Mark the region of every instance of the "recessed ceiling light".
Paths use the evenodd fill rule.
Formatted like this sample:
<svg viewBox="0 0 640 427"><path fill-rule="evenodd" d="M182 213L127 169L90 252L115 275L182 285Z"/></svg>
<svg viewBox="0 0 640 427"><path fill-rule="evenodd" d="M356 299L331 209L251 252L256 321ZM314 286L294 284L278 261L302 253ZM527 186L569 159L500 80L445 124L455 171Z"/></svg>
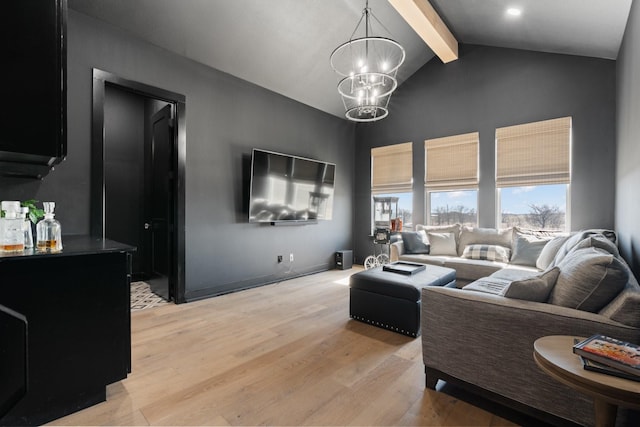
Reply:
<svg viewBox="0 0 640 427"><path fill-rule="evenodd" d="M518 8L512 7L513 8L509 8L506 10L506 14L513 17L518 17L522 14L522 10Z"/></svg>

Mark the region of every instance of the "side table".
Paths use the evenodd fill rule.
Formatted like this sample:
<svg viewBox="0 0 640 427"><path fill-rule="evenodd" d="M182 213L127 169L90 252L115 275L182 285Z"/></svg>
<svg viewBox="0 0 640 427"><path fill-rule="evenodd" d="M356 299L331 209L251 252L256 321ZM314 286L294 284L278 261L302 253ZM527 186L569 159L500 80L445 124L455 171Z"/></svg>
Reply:
<svg viewBox="0 0 640 427"><path fill-rule="evenodd" d="M618 405L634 409L640 409L640 382L633 381L604 374L589 371L584 369L579 357L573 353L574 337L583 340L584 338L569 336L547 336L537 339L534 343L534 360L541 369L552 377L566 385L578 391L593 397L594 401L595 423L596 427L615 426Z"/></svg>

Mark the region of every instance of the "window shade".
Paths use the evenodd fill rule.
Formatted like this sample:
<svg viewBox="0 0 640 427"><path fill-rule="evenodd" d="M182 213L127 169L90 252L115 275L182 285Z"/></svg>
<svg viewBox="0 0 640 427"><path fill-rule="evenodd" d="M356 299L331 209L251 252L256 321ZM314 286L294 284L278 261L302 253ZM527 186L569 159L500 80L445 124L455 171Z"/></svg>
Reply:
<svg viewBox="0 0 640 427"><path fill-rule="evenodd" d="M425 186L430 189L443 190L471 189L478 187L478 158L479 132L470 133L427 140L425 142Z"/></svg>
<svg viewBox="0 0 640 427"><path fill-rule="evenodd" d="M371 149L371 160L372 194L380 194L412 191L413 173L413 166L412 142L374 148Z"/></svg>
<svg viewBox="0 0 640 427"><path fill-rule="evenodd" d="M496 129L496 187L544 185L548 184L570 184L570 175L571 117L555 119Z"/></svg>

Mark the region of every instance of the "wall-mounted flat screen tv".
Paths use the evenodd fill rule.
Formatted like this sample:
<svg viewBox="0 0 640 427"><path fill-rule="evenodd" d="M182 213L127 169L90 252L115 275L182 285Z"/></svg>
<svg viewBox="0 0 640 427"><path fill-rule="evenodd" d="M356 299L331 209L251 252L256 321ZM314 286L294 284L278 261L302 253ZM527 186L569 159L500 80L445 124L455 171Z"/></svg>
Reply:
<svg viewBox="0 0 640 427"><path fill-rule="evenodd" d="M297 221L304 222L332 219L335 172L335 164L274 152L257 149L253 149L252 156L250 197L249 206L249 222L262 222L271 223Z"/></svg>

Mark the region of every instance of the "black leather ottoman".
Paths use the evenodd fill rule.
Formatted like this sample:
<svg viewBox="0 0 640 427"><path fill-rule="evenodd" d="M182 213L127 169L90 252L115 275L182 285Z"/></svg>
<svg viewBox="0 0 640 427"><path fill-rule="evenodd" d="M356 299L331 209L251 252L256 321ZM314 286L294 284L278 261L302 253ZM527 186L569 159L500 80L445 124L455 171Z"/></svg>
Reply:
<svg viewBox="0 0 640 427"><path fill-rule="evenodd" d="M353 274L350 278L350 317L354 319L396 332L414 337L420 336L421 289L426 286L455 286L455 270L443 267L427 265L425 269L412 275L406 275L393 272L383 271L383 267L378 267Z"/></svg>

